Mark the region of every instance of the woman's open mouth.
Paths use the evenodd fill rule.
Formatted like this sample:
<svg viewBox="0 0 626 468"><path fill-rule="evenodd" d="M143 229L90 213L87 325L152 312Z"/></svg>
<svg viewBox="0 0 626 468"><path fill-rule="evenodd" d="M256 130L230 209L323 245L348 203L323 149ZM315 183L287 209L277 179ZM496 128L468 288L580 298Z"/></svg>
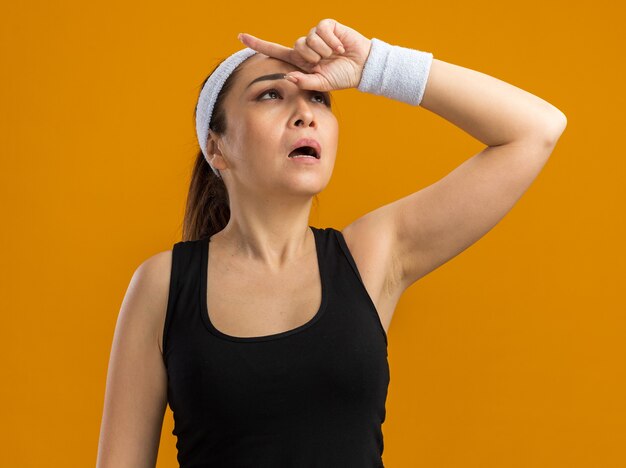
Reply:
<svg viewBox="0 0 626 468"><path fill-rule="evenodd" d="M309 146L302 146L292 151L289 155L290 158L307 158L320 159L317 149L313 147Z"/></svg>

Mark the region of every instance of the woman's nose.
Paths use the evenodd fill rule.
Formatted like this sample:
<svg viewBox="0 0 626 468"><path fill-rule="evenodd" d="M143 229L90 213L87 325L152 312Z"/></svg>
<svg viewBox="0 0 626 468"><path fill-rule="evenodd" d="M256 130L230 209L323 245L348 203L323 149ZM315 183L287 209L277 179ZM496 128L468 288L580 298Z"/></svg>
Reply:
<svg viewBox="0 0 626 468"><path fill-rule="evenodd" d="M316 120L315 115L312 109L310 104L304 98L300 98L296 109L295 114L292 118L295 125L298 126L302 125L307 126L316 126Z"/></svg>

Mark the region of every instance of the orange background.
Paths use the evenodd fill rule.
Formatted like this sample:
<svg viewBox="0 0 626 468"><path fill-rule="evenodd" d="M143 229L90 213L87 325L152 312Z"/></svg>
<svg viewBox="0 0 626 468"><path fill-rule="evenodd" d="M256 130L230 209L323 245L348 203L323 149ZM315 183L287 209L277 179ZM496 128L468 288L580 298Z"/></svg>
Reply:
<svg viewBox="0 0 626 468"><path fill-rule="evenodd" d="M387 467L604 467L626 467L626 309L623 297L625 278L624 104L623 13L614 2L485 2L377 4L321 2L224 3L220 2L36 2L6 2L0 15L0 188L3 217L2 240L0 354L2 358L0 467L82 467L95 465L109 356L117 315L132 273L142 261L180 240L182 217L192 161L197 151L193 112L201 83L218 61L244 46L235 37L240 31L290 46L325 17L333 18L370 38L434 53L435 58L487 73L547 100L565 113L569 124L547 165L512 211L480 241L406 290L389 329L390 382L383 459ZM313 209L310 225L340 229L362 214L430 185L483 148L479 141L427 110L352 89L334 92L334 109L340 123L340 140L333 179ZM167 407L157 467L177 467L172 414Z"/></svg>

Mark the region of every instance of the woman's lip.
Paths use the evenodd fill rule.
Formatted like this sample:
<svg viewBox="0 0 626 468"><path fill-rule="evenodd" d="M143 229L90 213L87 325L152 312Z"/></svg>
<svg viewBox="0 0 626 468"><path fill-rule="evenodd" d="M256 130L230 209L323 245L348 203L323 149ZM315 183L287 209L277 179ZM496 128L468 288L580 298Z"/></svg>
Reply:
<svg viewBox="0 0 626 468"><path fill-rule="evenodd" d="M316 159L321 159L321 146L317 140L310 138L302 138L295 142L295 143L292 147L290 152L294 151L297 147L298 148L302 146L308 146L312 147L316 149L318 158Z"/></svg>
<svg viewBox="0 0 626 468"><path fill-rule="evenodd" d="M321 161L320 160L314 157L289 157L290 160L304 164L317 164Z"/></svg>

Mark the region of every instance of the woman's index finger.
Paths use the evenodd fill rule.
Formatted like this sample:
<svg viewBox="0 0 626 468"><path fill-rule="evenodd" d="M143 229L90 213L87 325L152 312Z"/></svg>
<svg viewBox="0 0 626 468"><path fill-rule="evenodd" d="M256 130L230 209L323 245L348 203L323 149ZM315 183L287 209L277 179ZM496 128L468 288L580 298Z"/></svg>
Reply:
<svg viewBox="0 0 626 468"><path fill-rule="evenodd" d="M292 49L279 44L263 40L246 33L240 33L238 37L243 44L252 49L263 54L288 62L292 52Z"/></svg>

